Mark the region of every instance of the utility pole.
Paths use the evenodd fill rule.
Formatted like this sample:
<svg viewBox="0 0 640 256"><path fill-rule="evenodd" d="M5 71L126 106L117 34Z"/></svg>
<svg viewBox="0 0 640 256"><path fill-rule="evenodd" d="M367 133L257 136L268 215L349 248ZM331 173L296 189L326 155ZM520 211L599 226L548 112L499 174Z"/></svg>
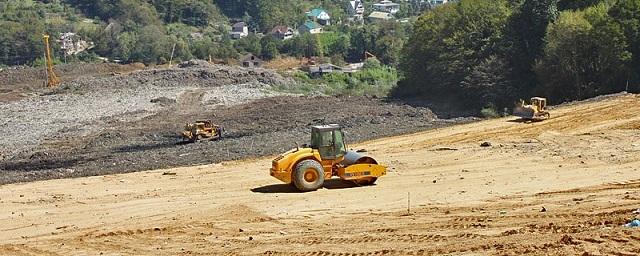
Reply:
<svg viewBox="0 0 640 256"><path fill-rule="evenodd" d="M176 45L176 43L174 43L172 49L170 59L169 66L173 65L172 64L172 60L173 58Z"/></svg>
<svg viewBox="0 0 640 256"><path fill-rule="evenodd" d="M626 83L625 92L628 92L629 84L629 80L627 79Z"/></svg>

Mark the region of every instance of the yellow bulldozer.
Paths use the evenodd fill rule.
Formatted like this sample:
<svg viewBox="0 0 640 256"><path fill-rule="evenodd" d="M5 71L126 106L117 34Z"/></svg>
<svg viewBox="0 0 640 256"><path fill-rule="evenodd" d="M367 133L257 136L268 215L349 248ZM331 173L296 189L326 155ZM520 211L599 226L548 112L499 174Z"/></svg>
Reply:
<svg viewBox="0 0 640 256"><path fill-rule="evenodd" d="M186 124L183 133L182 132L183 141L196 142L202 139L222 139L223 128L219 126L214 124L211 120L201 120L194 123L190 123Z"/></svg>
<svg viewBox="0 0 640 256"><path fill-rule="evenodd" d="M374 159L354 151L347 151L344 139L344 134L341 127L335 124L330 125L314 126L311 129L311 144L299 146L291 150L280 155L273 160L270 175L288 184L293 184L299 191L313 191L323 186L324 181L336 176L343 180L351 181L360 186L371 185L375 183L377 178L386 174L386 167L380 164Z"/></svg>
<svg viewBox="0 0 640 256"><path fill-rule="evenodd" d="M544 120L550 118L550 113L546 110L547 102L546 98L534 97L531 100L531 104L527 104L522 100L518 106L517 104L513 111L513 115L517 116L525 120L534 121Z"/></svg>

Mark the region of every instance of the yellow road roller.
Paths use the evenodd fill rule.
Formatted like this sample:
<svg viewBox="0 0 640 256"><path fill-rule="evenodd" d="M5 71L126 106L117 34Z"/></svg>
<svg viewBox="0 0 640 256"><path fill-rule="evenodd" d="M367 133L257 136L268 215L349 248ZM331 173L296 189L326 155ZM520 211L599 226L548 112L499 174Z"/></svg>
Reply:
<svg viewBox="0 0 640 256"><path fill-rule="evenodd" d="M270 175L288 184L293 184L299 191L313 191L323 186L324 181L336 176L343 180L354 182L356 184L362 186L374 184L377 178L386 174L386 166L381 165L374 159L354 151L347 151L344 141L344 134L341 127L335 123L330 125L312 126L311 131L311 144L299 146L276 157L272 162L272 166L270 170Z"/></svg>

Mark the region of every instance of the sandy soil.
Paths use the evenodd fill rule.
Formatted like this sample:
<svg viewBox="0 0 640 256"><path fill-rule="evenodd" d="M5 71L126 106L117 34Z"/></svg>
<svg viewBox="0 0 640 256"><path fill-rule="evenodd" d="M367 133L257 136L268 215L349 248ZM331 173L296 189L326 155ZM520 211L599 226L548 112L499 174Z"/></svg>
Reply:
<svg viewBox="0 0 640 256"><path fill-rule="evenodd" d="M340 123L350 135L349 142L358 142L372 139L416 132L471 121L473 118L440 119L428 108L376 97L340 97L300 96L274 90L283 86L295 86L295 81L270 70L208 64L202 61L187 61L175 67L153 68L119 73L135 67L105 64L75 65L86 73L75 70L72 65L62 66L63 82L57 89L47 89L35 86L42 70L33 68L14 68L0 72L0 134L4 134L0 142L0 184L50 179L89 176L208 164L276 154L291 147L296 142L307 141L309 126L316 124ZM182 143L181 134L186 124L197 120L211 120L224 128L224 140L188 144ZM22 98L8 97L3 91L24 92Z"/></svg>
<svg viewBox="0 0 640 256"><path fill-rule="evenodd" d="M369 154L389 166L389 174L370 187L355 187L339 181L329 181L323 190L299 194L268 175L270 157L193 167L83 178L5 185L0 187L0 254L5 255L255 255L425 255L440 254L463 255L515 255L519 254L550 255L636 255L640 253L640 230L621 226L635 216L634 211L640 204L640 96L627 94L563 106L552 110L552 119L543 122L523 123L509 117L437 129L425 132L370 141L352 147L368 149ZM480 142L491 141L491 147L480 147Z"/></svg>

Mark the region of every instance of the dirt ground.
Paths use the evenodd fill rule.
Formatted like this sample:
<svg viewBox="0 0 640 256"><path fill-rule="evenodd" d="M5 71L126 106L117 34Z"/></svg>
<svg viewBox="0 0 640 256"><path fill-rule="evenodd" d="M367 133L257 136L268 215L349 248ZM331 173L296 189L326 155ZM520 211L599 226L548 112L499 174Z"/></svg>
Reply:
<svg viewBox="0 0 640 256"><path fill-rule="evenodd" d="M218 164L121 174L5 185L0 188L0 255L299 255L562 255L640 255L640 232L622 225L635 217L640 201L640 96L625 94L563 106L552 110L552 119L543 122L521 123L511 117L452 126L411 134L368 141L352 146L367 149L369 154L390 167L388 175L380 178L376 186L358 187L335 180L329 181L324 188L313 192L299 193L268 175L271 157L225 162ZM479 146L484 141L492 143L488 148Z"/></svg>
<svg viewBox="0 0 640 256"><path fill-rule="evenodd" d="M307 141L310 126L316 124L340 123L350 135L349 143L425 130L468 121L473 119L439 120L429 109L370 97L303 97L273 90L273 86L288 85L294 81L267 69L254 69L210 64L202 61L188 61L175 67L125 71L125 67L115 74L106 72L116 70L112 65L87 65L84 74L61 67L64 83L57 89L29 87L29 83L36 83L39 70L31 68L0 71L0 78L7 78L0 87L12 92L27 91L22 98L0 103L0 131L3 135L0 151L0 184L59 178L88 176L214 163L275 154ZM188 144L181 143L180 135L185 124L199 119L209 119L225 128L225 140Z"/></svg>
<svg viewBox="0 0 640 256"><path fill-rule="evenodd" d="M449 125L467 120L435 120L435 115L425 108L417 108L373 98L361 97L319 97L282 96L261 99L238 105L208 109L204 107L185 111L180 102L171 103L154 114L132 121L109 120L106 127L84 135L81 129L83 125L66 128L62 134L47 140L38 147L0 162L0 184L45 179L99 175L192 165L216 163L244 158L277 154L308 141L310 126L316 124L338 123L344 126L351 143L368 139L419 131ZM180 134L185 124L198 119L210 119L224 128L224 139L217 141L203 141L195 143L183 143Z"/></svg>

